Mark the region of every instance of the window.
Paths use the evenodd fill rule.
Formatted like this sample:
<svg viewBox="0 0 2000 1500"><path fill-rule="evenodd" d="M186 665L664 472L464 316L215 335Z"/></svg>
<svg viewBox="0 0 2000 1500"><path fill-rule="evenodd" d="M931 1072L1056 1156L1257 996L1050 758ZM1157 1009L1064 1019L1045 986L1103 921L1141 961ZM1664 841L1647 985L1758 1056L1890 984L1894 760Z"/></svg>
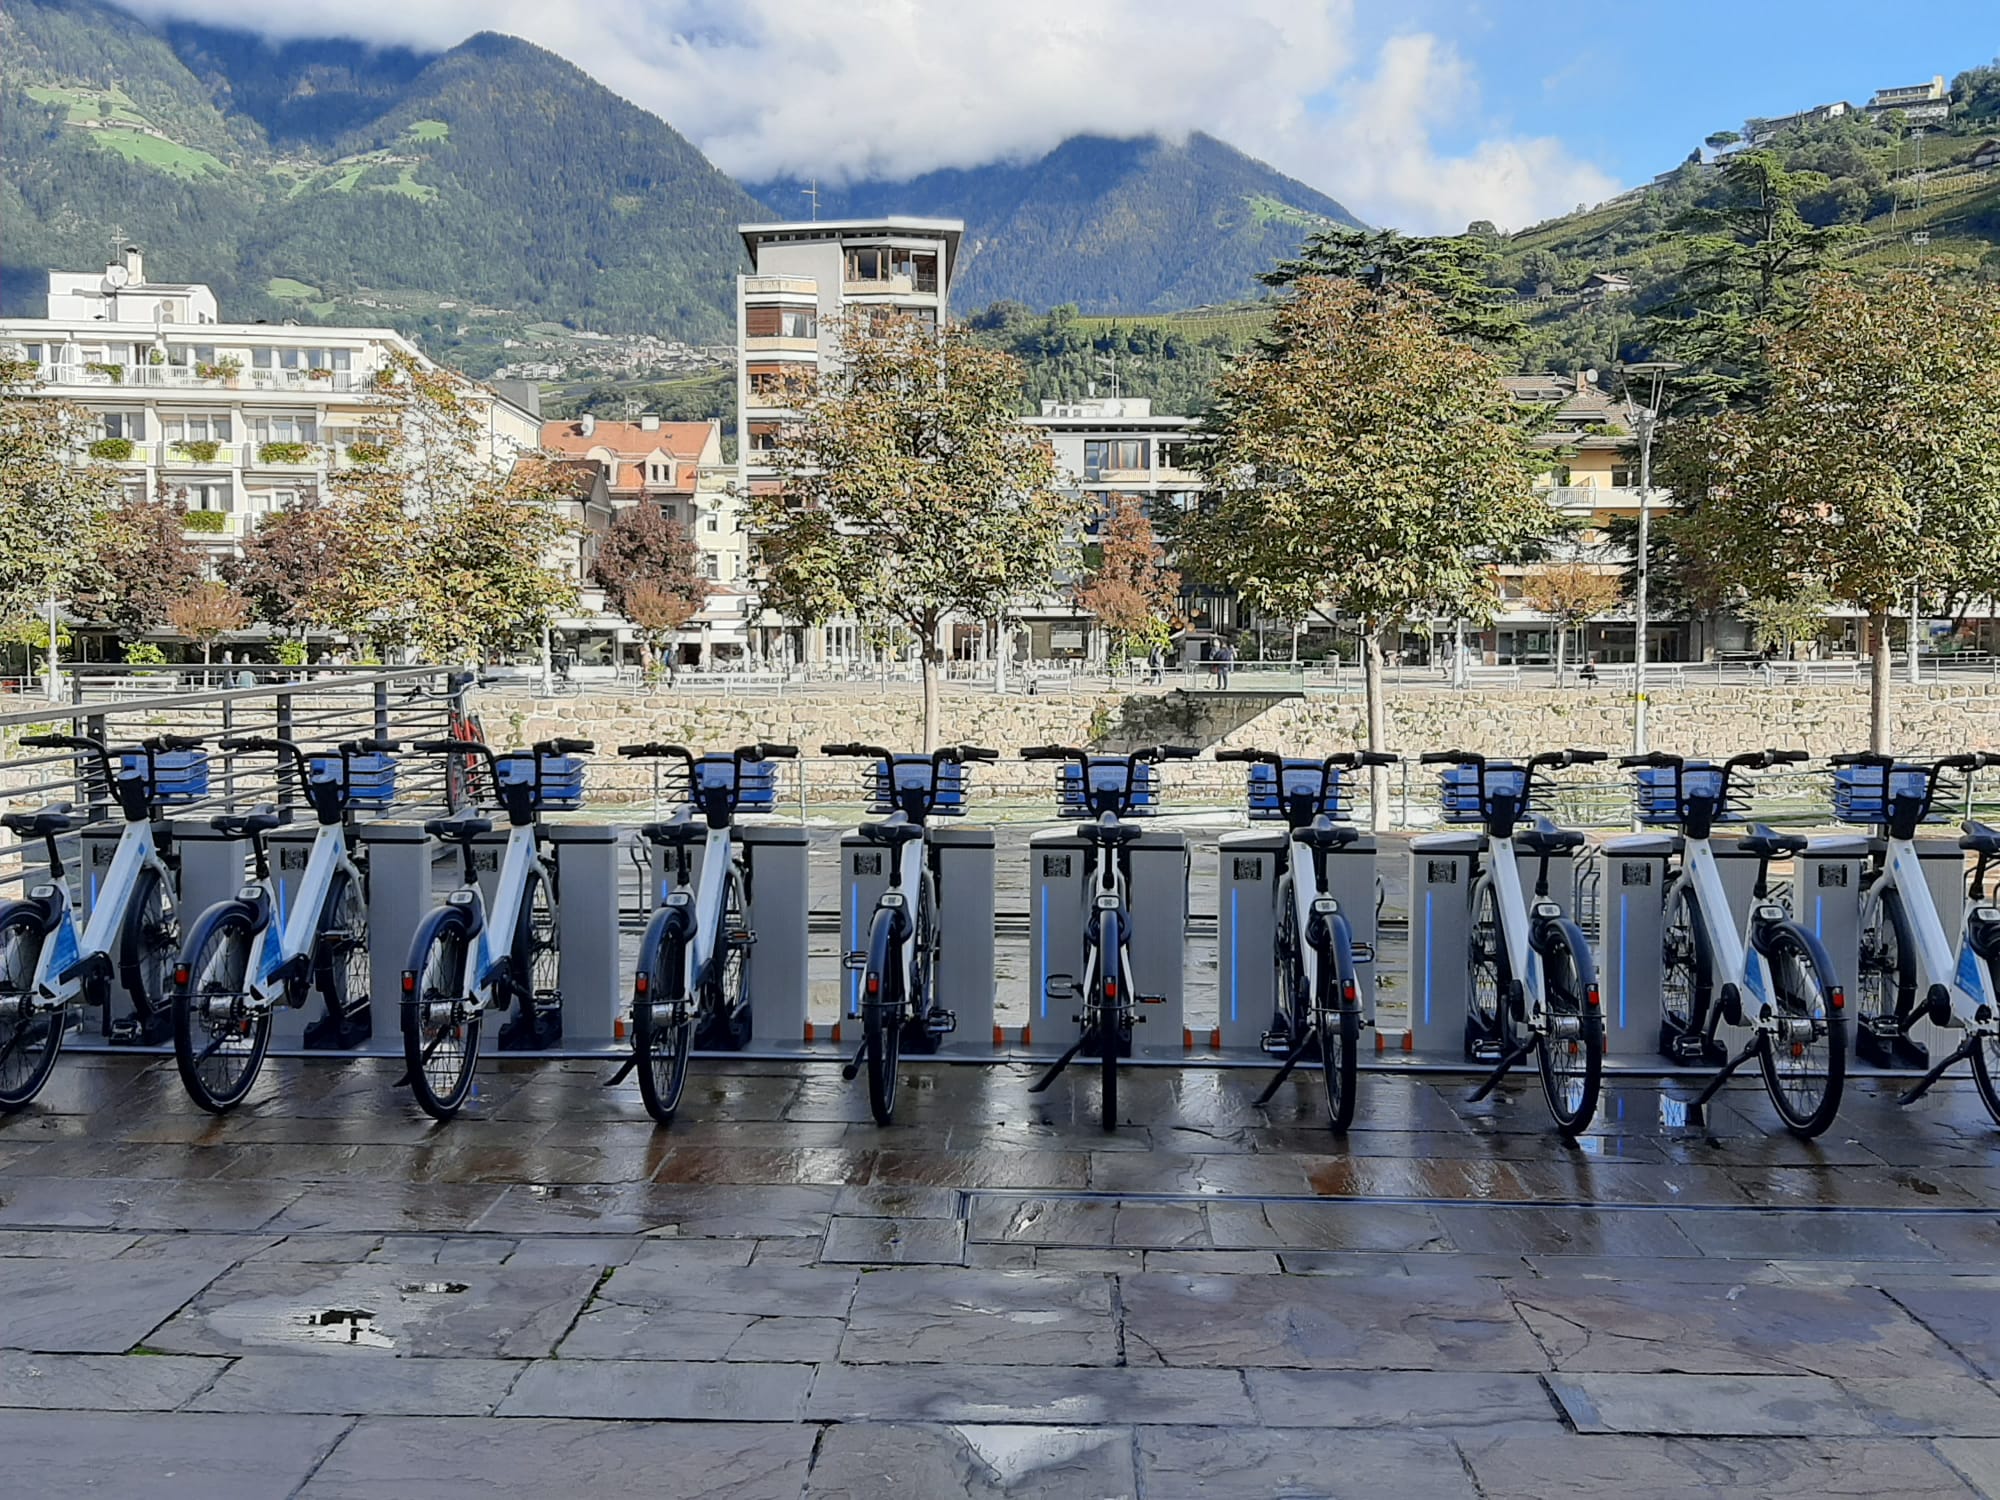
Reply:
<svg viewBox="0 0 2000 1500"><path fill-rule="evenodd" d="M849 282L886 282L891 278L893 253L888 247L857 247L847 250L845 280Z"/></svg>
<svg viewBox="0 0 2000 1500"><path fill-rule="evenodd" d="M168 442L229 442L231 435L231 420L227 413L210 414L171 414L165 417L165 437Z"/></svg>
<svg viewBox="0 0 2000 1500"><path fill-rule="evenodd" d="M142 440L145 435L144 414L137 412L107 412L99 414L98 420L101 436L112 439Z"/></svg>
<svg viewBox="0 0 2000 1500"><path fill-rule="evenodd" d="M1184 469L1188 466L1191 456L1191 442L1186 439L1161 439L1159 443L1158 462L1162 469Z"/></svg>
<svg viewBox="0 0 2000 1500"><path fill-rule="evenodd" d="M751 365L745 370L751 395L764 398L763 404L769 405L783 398L801 383L811 378L814 368L811 364L786 364Z"/></svg>
<svg viewBox="0 0 2000 1500"><path fill-rule="evenodd" d="M254 438L258 443L280 442L317 443L320 439L317 417L310 414L279 414L254 418L251 425Z"/></svg>
<svg viewBox="0 0 2000 1500"><path fill-rule="evenodd" d="M1147 444L1145 440L1135 439L1106 440L1098 439L1084 442L1084 478L1095 479L1108 471L1129 471L1144 470L1147 466Z"/></svg>
<svg viewBox="0 0 2000 1500"><path fill-rule="evenodd" d="M717 556L713 553L703 553L702 558L702 576L706 579L712 581L720 581L720 575Z"/></svg>
<svg viewBox="0 0 2000 1500"><path fill-rule="evenodd" d="M748 425L748 443L750 451L767 453L777 451L780 447L780 425L774 422L757 422Z"/></svg>
<svg viewBox="0 0 2000 1500"><path fill-rule="evenodd" d="M720 529L719 518L712 514L705 518L704 530L710 533L718 533Z"/></svg>
<svg viewBox="0 0 2000 1500"><path fill-rule="evenodd" d="M1633 465L1620 465L1612 467L1610 483L1615 487L1624 488L1638 487L1638 468Z"/></svg>
<svg viewBox="0 0 2000 1500"><path fill-rule="evenodd" d="M786 309L780 314L780 335L787 338L804 339L813 339L817 337L817 313L811 310Z"/></svg>
<svg viewBox="0 0 2000 1500"><path fill-rule="evenodd" d="M178 487L175 491L175 496L183 501L190 510L228 513L233 508L230 485L220 482L203 482Z"/></svg>
<svg viewBox="0 0 2000 1500"><path fill-rule="evenodd" d="M745 306L745 336L751 338L778 337L801 339L817 338L817 310L794 308L765 304Z"/></svg>

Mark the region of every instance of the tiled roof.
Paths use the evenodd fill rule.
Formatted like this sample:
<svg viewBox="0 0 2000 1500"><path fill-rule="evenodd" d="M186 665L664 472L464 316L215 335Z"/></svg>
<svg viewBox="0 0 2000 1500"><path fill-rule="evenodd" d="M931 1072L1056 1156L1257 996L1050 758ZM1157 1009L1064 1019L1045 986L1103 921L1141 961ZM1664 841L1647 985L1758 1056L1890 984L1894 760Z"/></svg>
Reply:
<svg viewBox="0 0 2000 1500"><path fill-rule="evenodd" d="M576 421L552 421L543 423L542 443L549 451L583 455L602 448L622 458L642 458L658 450L689 462L700 460L712 428L709 422L662 422L649 431L638 423L598 420L587 435Z"/></svg>

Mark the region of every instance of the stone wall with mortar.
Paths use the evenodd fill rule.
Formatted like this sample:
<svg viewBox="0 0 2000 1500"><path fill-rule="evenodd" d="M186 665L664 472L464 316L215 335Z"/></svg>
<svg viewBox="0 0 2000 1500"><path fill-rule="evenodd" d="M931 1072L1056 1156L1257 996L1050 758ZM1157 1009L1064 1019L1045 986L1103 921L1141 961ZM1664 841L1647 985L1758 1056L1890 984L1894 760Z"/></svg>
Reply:
<svg viewBox="0 0 2000 1500"><path fill-rule="evenodd" d="M915 748L921 741L921 700L914 691L841 691L760 696L663 695L623 698L606 695L547 699L487 692L473 702L492 741L515 744L560 735L594 739L603 752L591 775L594 793L645 793L651 772L609 758L615 745L647 739L718 749L753 740L798 744L808 754L837 739ZM1259 747L1304 754L1327 754L1359 743L1363 721L1359 696L1297 698L1257 694L1166 693L1021 696L947 690L942 741L982 743L1010 755L1026 745L1059 742L1114 749L1166 741L1208 748ZM1390 745L1406 752L1458 747L1511 757L1562 745L1620 750L1630 743L1630 697L1613 689L1451 690L1393 689L1389 703ZM1671 688L1653 695L1650 739L1657 748L1717 756L1762 745L1804 748L1817 757L1866 746L1866 686L1826 685L1776 688L1725 685ZM1897 686L1895 746L1911 754L2000 747L2000 682ZM1040 794L1048 785L1047 769L1011 765L982 771L982 784L994 793ZM855 769L822 762L808 768L809 794L818 797L852 790ZM1184 768L1172 774L1192 791L1216 779L1215 773Z"/></svg>

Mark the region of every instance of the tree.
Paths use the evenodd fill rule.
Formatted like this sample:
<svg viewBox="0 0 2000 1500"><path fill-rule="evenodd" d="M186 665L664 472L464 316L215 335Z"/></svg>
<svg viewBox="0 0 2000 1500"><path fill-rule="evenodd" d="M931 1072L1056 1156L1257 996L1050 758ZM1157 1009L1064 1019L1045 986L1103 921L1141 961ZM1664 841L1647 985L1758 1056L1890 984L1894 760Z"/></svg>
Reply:
<svg viewBox="0 0 2000 1500"><path fill-rule="evenodd" d="M1361 624L1369 747L1386 749L1381 665L1383 635L1409 618L1482 617L1494 602L1493 566L1550 526L1550 514L1532 488L1547 463L1500 383L1499 359L1452 338L1438 318L1436 300L1419 290L1384 299L1353 283L1309 276L1278 311L1275 345L1237 362L1223 381L1213 432L1201 446L1200 462L1216 495L1212 507L1187 513L1176 528L1177 555L1196 576L1219 579L1280 619L1301 619L1330 600Z"/></svg>
<svg viewBox="0 0 2000 1500"><path fill-rule="evenodd" d="M712 589L699 571L697 547L685 527L658 505L645 503L618 512L601 543L592 575L605 590L609 604L639 628L645 661L648 670L667 641L697 615Z"/></svg>
<svg viewBox="0 0 2000 1500"><path fill-rule="evenodd" d="M315 630L334 631L356 622L354 606L355 545L339 510L315 494L268 515L242 540L240 556L220 563L218 572L249 604L255 616L289 639L301 639Z"/></svg>
<svg viewBox="0 0 2000 1500"><path fill-rule="evenodd" d="M1409 237L1391 229L1373 230L1332 226L1310 234L1296 258L1283 261L1258 279L1273 287L1290 287L1306 277L1351 281L1378 298L1393 298L1414 291L1432 298L1432 317L1449 337L1496 346L1513 346L1522 336L1521 326L1509 308L1510 290L1491 284L1486 275L1498 258L1493 239L1470 232L1461 236Z"/></svg>
<svg viewBox="0 0 2000 1500"><path fill-rule="evenodd" d="M1555 629L1555 662L1558 685L1565 679L1567 641L1570 633L1585 622L1618 607L1623 592L1618 574L1603 563L1578 554L1537 564L1524 575L1521 588L1522 598L1533 608L1550 617Z"/></svg>
<svg viewBox="0 0 2000 1500"><path fill-rule="evenodd" d="M753 499L750 525L763 534L768 605L843 610L865 620L899 622L921 643L926 750L935 749L939 727L938 684L942 627L948 618L986 619L1015 599L1051 588L1080 517L1080 503L1057 492L1054 454L1046 440L1017 422L1023 370L1013 357L981 345L961 329L934 330L913 319L893 319L875 328L851 319L839 328L840 356L797 401L798 418L781 432L777 461L782 493Z"/></svg>
<svg viewBox="0 0 2000 1500"><path fill-rule="evenodd" d="M526 458L499 488L478 487L441 499L425 516L418 542L402 573L407 593L410 637L431 660L472 663L535 645L554 618L576 604L576 582L551 566L547 559L571 530L556 506L571 493L570 482L557 475L558 465Z"/></svg>
<svg viewBox="0 0 2000 1500"><path fill-rule="evenodd" d="M1179 593L1180 577L1168 564L1142 504L1132 496L1113 495L1101 528L1098 564L1075 589L1076 604L1094 614L1112 638L1115 663L1139 651L1166 644L1171 613Z"/></svg>
<svg viewBox="0 0 2000 1500"><path fill-rule="evenodd" d="M95 529L92 548L71 583L70 600L81 619L114 629L123 642L130 643L165 620L170 606L193 590L202 579L206 562L205 553L185 536L187 505L162 484L155 498L131 501L102 515Z"/></svg>
<svg viewBox="0 0 2000 1500"><path fill-rule="evenodd" d="M1704 143L1712 150L1719 152L1742 141L1743 137L1738 131L1724 129L1717 131L1707 136Z"/></svg>
<svg viewBox="0 0 2000 1500"><path fill-rule="evenodd" d="M1686 525L1691 543L1728 569L1751 596L1788 597L1809 586L1866 613L1871 656L1871 746L1889 751L1892 701L1888 621L1917 583L1947 591L1992 572L2000 529L2000 344L1991 333L2000 320L2000 294L1987 287L1942 283L1916 273L1897 273L1873 283L1830 277L1816 284L1800 319L1769 334L1769 393L1761 410L1722 412L1690 426L1708 481Z"/></svg>
<svg viewBox="0 0 2000 1500"><path fill-rule="evenodd" d="M64 596L92 551L98 518L118 502L117 477L105 464L81 460L93 431L91 414L76 405L39 394L33 365L0 357L0 628L18 631L39 620L37 642L54 652L43 612L48 600Z"/></svg>
<svg viewBox="0 0 2000 1500"><path fill-rule="evenodd" d="M1740 613L1752 627L1754 644L1760 649L1779 651L1789 657L1798 641L1814 639L1822 630L1832 601L1824 589L1809 582L1787 596L1763 595L1746 600L1740 607Z"/></svg>
<svg viewBox="0 0 2000 1500"><path fill-rule="evenodd" d="M204 666L210 664L213 644L225 634L242 629L249 623L251 612L248 602L225 583L211 580L199 584L166 607L166 621L176 632L200 644Z"/></svg>

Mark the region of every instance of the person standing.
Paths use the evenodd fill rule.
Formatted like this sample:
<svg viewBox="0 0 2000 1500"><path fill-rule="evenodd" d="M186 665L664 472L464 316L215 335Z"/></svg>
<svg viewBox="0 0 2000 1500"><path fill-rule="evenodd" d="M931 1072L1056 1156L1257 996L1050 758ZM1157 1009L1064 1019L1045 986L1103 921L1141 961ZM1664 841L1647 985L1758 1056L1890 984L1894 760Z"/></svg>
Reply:
<svg viewBox="0 0 2000 1500"><path fill-rule="evenodd" d="M1235 663L1236 655L1232 644L1226 638L1222 643L1217 655L1217 672L1220 689L1225 691L1229 688L1231 672Z"/></svg>

